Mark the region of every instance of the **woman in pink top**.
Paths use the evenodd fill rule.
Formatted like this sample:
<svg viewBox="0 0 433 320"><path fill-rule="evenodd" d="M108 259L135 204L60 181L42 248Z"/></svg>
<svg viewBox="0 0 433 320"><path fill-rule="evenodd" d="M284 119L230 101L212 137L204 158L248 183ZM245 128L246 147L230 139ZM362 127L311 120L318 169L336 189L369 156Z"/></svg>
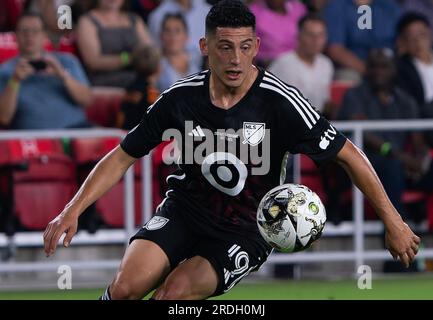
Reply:
<svg viewBox="0 0 433 320"><path fill-rule="evenodd" d="M299 19L307 13L307 9L302 3L297 0L256 0L250 7L256 18L256 24L257 34L261 39L261 43L259 52L257 56L258 64L266 66L282 53L295 49L297 36L297 24Z"/></svg>

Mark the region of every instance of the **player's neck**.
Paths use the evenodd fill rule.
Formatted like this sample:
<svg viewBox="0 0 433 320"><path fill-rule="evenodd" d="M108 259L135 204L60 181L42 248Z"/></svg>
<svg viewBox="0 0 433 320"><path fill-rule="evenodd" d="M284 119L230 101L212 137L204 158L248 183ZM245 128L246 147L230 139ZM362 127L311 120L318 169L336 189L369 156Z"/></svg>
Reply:
<svg viewBox="0 0 433 320"><path fill-rule="evenodd" d="M211 73L209 84L209 89L211 102L216 106L223 109L228 110L239 102L245 95L249 90L254 83L258 75L258 69L253 65L241 86L237 87L227 87L224 83L217 79L216 75Z"/></svg>

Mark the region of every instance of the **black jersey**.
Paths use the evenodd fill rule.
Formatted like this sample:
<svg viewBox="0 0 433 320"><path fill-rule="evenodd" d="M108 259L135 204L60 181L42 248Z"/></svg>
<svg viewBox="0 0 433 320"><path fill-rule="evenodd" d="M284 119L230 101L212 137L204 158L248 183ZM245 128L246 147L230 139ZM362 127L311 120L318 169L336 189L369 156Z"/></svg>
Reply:
<svg viewBox="0 0 433 320"><path fill-rule="evenodd" d="M209 235L231 232L247 239L255 239L260 238L256 223L256 212L258 204L266 192L282 183L281 173L285 166L286 153L305 153L319 165L335 157L347 139L340 133L310 105L297 89L284 83L272 74L260 69L257 78L251 88L239 102L228 110L221 109L212 104L209 93L209 83L210 71L205 71L180 80L160 95L157 101L149 107L140 124L129 132L121 144L122 149L134 158L142 157L162 141L163 136L175 137L182 152L179 161L179 170L167 178L169 186L168 197L181 204L184 209L182 214L186 216L193 227ZM167 130L178 134L167 134Z"/></svg>

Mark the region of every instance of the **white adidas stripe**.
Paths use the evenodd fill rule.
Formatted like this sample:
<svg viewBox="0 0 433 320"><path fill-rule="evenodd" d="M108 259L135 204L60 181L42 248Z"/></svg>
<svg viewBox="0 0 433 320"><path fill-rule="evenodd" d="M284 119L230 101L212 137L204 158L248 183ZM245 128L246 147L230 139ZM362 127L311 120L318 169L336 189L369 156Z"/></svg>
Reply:
<svg viewBox="0 0 433 320"><path fill-rule="evenodd" d="M279 83L281 87L282 87L294 94L299 100L303 102L306 107L315 117L318 121L320 118L320 116L307 100L300 94L298 90L294 88L287 85L282 81L274 75L266 71L265 70L265 75L273 79Z"/></svg>
<svg viewBox="0 0 433 320"><path fill-rule="evenodd" d="M196 128L198 132L201 137L204 137L205 135L201 127L199 126L196 127Z"/></svg>
<svg viewBox="0 0 433 320"><path fill-rule="evenodd" d="M200 137L205 137L205 134L200 126L196 126L192 131L188 133L189 136Z"/></svg>
<svg viewBox="0 0 433 320"><path fill-rule="evenodd" d="M204 74L198 73L200 74L195 74L184 78L179 80L176 82L170 87L163 92L153 104L149 106L146 112L147 114L151 110L158 101L162 98L163 94L164 94L170 91L175 88L192 85L190 86L199 86L204 84L204 82L203 81L199 82L195 82L192 80L199 80L203 79L207 76Z"/></svg>
<svg viewBox="0 0 433 320"><path fill-rule="evenodd" d="M165 94L176 88L187 86L192 86L190 87L197 86L202 86L204 83L204 81L199 81L201 82L189 82L181 83L177 85L173 85L173 86L167 89L162 93Z"/></svg>
<svg viewBox="0 0 433 320"><path fill-rule="evenodd" d="M293 93L289 92L287 89L282 86L276 81L270 78L266 77L264 77L263 80L269 82L273 84L278 88L283 91L288 95L293 98L302 109L307 116L308 116L310 120L313 125L317 122L314 116Z"/></svg>
<svg viewBox="0 0 433 320"><path fill-rule="evenodd" d="M304 121L310 130L313 126L312 125L305 115L300 109L298 105L286 94L282 91L276 87L272 85L264 83L262 83L261 82L260 87L274 91L280 94L288 100L293 105Z"/></svg>
<svg viewBox="0 0 433 320"><path fill-rule="evenodd" d="M149 113L151 110L160 99L162 98L162 93L153 104L149 106L146 112L147 113Z"/></svg>
<svg viewBox="0 0 433 320"><path fill-rule="evenodd" d="M182 83L189 82L195 80L200 80L205 78L207 76L205 75L195 74L197 75L190 76L179 80L175 82L172 86L174 86Z"/></svg>

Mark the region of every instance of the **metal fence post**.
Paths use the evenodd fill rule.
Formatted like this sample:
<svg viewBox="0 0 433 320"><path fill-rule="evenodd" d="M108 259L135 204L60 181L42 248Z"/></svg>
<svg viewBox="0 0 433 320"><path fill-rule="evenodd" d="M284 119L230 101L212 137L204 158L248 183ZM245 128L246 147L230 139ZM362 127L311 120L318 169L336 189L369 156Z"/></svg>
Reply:
<svg viewBox="0 0 433 320"><path fill-rule="evenodd" d="M148 155L143 158L141 163L142 167L142 187L141 196L143 204L142 207L142 221L143 225L151 219L153 211L153 199L152 176L152 151Z"/></svg>
<svg viewBox="0 0 433 320"><path fill-rule="evenodd" d="M129 238L133 235L135 227L135 216L134 187L134 168L132 165L127 171L125 175L124 182L124 191L125 195L124 202L124 212L126 237L125 242L127 247L129 243Z"/></svg>
<svg viewBox="0 0 433 320"><path fill-rule="evenodd" d="M353 184L352 190L354 199L353 204L354 233L354 240L355 262L355 275L359 267L364 264L364 206L363 195L359 189ZM363 131L361 127L356 126L354 130L354 134L353 139L355 144L362 150L363 148Z"/></svg>

